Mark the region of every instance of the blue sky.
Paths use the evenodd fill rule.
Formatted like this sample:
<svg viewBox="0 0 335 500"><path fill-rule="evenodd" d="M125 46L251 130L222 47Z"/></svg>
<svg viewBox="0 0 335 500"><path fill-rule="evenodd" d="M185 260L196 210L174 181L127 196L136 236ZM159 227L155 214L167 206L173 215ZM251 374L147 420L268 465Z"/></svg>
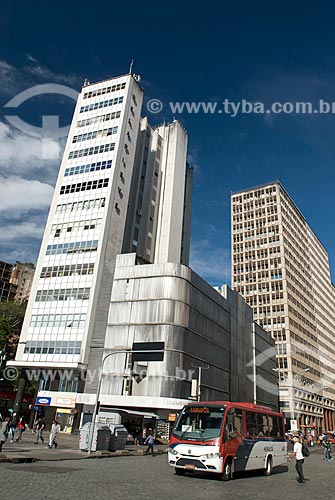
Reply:
<svg viewBox="0 0 335 500"><path fill-rule="evenodd" d="M310 6L304 2L274 4L267 2L207 3L198 7L191 3L128 2L124 5L98 0L94 2L49 2L12 0L11 5L1 6L0 29L0 259L11 262L36 260L60 159L40 160L40 141L13 128L3 115L17 114L27 122L40 126L42 115L59 114L61 125L69 124L74 106L73 100L57 95L36 97L21 105L19 110L6 110L3 106L18 93L37 84L58 83L79 90L85 77L92 82L128 72L130 60L134 59L134 72L141 74L146 103L151 99L160 99L164 110L156 114L144 112L154 125L173 118L168 102L214 102L247 100L251 102L262 101L267 106L276 101L307 101L315 104L320 100L335 102L334 9L330 2ZM185 126L189 135L189 160L195 167L192 234L191 266L213 285L229 281L230 255L230 214L229 201L231 192L279 179L298 206L329 253L331 269L335 270L334 231L335 196L334 192L335 114L289 114L275 115L239 114L234 118L225 114L188 113L174 114ZM60 155L62 145L54 141L55 156Z"/></svg>

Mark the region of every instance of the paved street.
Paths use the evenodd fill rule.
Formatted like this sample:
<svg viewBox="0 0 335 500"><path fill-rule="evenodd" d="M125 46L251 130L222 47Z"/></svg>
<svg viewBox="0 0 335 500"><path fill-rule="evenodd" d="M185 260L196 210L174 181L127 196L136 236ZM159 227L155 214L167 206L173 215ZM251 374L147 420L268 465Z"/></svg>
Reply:
<svg viewBox="0 0 335 500"><path fill-rule="evenodd" d="M322 498L333 498L335 489L335 461L328 463L322 461L323 454L318 451L305 460L305 476L310 480L304 484L297 484L293 461L289 466L289 471L277 473L269 477L254 473L241 476L228 483L211 478L207 479L194 475L178 477L168 465L166 455L110 458L86 460L77 460L53 462L38 462L34 464L14 464L4 463L0 464L1 490L1 500L93 500L128 499L132 498L141 499L169 500L179 498L184 500L233 499L287 499L302 500Z"/></svg>

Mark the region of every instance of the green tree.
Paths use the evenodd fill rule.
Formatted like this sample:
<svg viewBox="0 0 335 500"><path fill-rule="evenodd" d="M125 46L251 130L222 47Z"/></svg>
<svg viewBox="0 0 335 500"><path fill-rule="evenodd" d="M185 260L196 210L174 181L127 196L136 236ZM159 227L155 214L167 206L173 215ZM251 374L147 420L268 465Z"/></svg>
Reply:
<svg viewBox="0 0 335 500"><path fill-rule="evenodd" d="M26 304L16 304L18 303L7 301L9 302L0 302L0 354L2 362L9 359L12 359L15 355L17 344L21 330L26 308Z"/></svg>
<svg viewBox="0 0 335 500"><path fill-rule="evenodd" d="M15 356L17 346L26 310L26 304L16 304L18 303L7 301L9 302L0 302L0 378L7 361L13 359ZM25 389L26 393L34 394L37 386L37 381L35 380L27 381ZM18 380L14 380L12 381L7 381L6 386L12 390L17 390Z"/></svg>

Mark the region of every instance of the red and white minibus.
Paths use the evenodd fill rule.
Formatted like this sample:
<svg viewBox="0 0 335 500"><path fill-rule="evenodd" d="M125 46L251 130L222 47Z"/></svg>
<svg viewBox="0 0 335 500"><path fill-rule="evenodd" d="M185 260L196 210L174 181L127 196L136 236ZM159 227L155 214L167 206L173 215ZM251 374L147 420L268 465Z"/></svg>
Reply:
<svg viewBox="0 0 335 500"><path fill-rule="evenodd" d="M218 473L223 480L230 480L234 472L260 469L264 469L266 475L270 475L274 467L287 464L287 443L284 432L284 421L283 414L272 411L271 408L254 404L222 401L190 403L183 408L176 422L171 437L168 452L168 461L178 475L184 475L186 471Z"/></svg>

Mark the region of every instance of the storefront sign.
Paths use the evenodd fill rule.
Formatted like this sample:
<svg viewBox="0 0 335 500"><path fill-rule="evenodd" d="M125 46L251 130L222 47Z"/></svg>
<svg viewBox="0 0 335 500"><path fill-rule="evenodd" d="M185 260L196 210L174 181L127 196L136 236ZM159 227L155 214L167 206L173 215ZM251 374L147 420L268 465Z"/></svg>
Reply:
<svg viewBox="0 0 335 500"><path fill-rule="evenodd" d="M54 403L56 406L63 407L73 408L75 406L76 400L73 398L55 398L55 403Z"/></svg>
<svg viewBox="0 0 335 500"><path fill-rule="evenodd" d="M36 398L36 405L41 406L50 406L51 404L51 397L40 396Z"/></svg>

